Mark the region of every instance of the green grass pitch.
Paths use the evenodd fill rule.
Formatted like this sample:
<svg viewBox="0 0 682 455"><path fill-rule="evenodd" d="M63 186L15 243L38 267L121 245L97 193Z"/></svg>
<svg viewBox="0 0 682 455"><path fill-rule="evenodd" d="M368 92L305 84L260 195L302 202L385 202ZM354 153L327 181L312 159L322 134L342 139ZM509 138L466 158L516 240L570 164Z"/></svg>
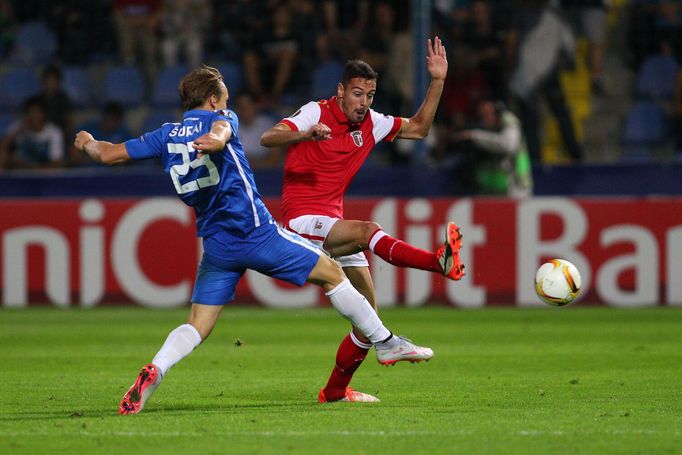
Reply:
<svg viewBox="0 0 682 455"><path fill-rule="evenodd" d="M135 378L140 367L151 359L170 330L186 320L187 310L152 310L132 307L66 311L50 308L0 311L0 453L161 453L311 454L520 453L681 453L682 437L682 308L624 310L575 306L570 308L457 310L438 307L384 309L381 314L388 327L436 350L434 360L420 364L400 363L393 367L380 367L371 353L351 384L359 390L378 395L381 404L316 403L317 392L327 379L339 340L347 333L348 324L330 309L276 310L238 307L226 308L213 335L190 356L172 369L141 415L117 416L117 402Z"/></svg>

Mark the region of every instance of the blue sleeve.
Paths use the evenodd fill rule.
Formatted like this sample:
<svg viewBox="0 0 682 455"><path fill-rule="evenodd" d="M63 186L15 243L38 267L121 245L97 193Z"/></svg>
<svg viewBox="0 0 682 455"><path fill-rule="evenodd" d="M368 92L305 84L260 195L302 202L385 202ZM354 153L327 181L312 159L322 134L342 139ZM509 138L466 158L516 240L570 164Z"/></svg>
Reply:
<svg viewBox="0 0 682 455"><path fill-rule="evenodd" d="M146 133L136 139L132 139L125 142L126 149L129 155L132 160L138 160L156 157L160 157L163 151L162 128L160 128L154 131Z"/></svg>
<svg viewBox="0 0 682 455"><path fill-rule="evenodd" d="M221 121L225 121L229 124L232 129L232 136L236 135L238 130L239 124L238 118L235 112L230 110L220 110L216 111L215 115L212 120L212 122Z"/></svg>

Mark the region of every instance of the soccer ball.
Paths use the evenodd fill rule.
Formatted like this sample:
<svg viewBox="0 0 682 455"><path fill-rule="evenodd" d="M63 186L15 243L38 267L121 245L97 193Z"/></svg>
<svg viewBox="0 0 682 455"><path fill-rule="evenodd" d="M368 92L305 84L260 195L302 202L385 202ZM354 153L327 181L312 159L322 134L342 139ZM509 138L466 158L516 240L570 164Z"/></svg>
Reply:
<svg viewBox="0 0 682 455"><path fill-rule="evenodd" d="M546 303L553 306L563 306L571 304L579 293L582 282L580 274L577 268L571 262L561 259L552 259L540 266L536 273L535 280L535 289L536 293L541 300Z"/></svg>

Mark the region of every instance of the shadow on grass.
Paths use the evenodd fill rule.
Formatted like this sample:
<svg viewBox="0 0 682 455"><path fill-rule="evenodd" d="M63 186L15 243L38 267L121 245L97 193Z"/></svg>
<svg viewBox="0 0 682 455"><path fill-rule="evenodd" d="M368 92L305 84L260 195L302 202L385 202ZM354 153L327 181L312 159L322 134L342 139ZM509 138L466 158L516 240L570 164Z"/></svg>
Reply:
<svg viewBox="0 0 682 455"><path fill-rule="evenodd" d="M269 403L262 403L215 404L207 405L163 405L146 407L140 415L157 415L164 414L177 416L183 414L228 413L235 410L259 410L270 409L274 410L298 408L298 409L318 407L316 402L299 402L293 403L285 402ZM70 419L118 417L117 407L102 409L89 409L85 408L74 410L29 411L23 412L6 413L0 416L0 422L32 421L45 420L43 421ZM132 417L120 415L121 418Z"/></svg>

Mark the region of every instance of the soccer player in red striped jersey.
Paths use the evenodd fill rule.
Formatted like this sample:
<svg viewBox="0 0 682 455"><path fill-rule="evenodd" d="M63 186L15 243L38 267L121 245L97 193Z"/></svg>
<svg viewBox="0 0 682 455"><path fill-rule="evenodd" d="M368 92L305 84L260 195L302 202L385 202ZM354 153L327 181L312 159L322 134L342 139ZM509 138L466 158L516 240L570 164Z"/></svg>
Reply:
<svg viewBox="0 0 682 455"><path fill-rule="evenodd" d="M342 81L337 85L337 95L330 99L307 103L291 116L282 120L262 135L261 144L268 147L287 146L282 199L282 221L287 228L316 243L340 263L354 287L363 294L376 310L375 292L364 251L368 249L395 266L416 268L438 273L457 281L464 275L464 267L459 256L461 237L458 227L450 221L447 226L444 244L435 252L420 249L389 235L375 222L343 219L343 200L347 187L378 141L392 141L397 138L418 140L425 138L429 131L441 96L448 67L445 48L439 38L427 41L427 67L431 80L423 103L411 118L403 118L380 114L370 108L377 89L377 73L365 62L356 59L346 64ZM336 364L327 384L320 392L318 399L322 402L349 400L348 385L354 373L365 358L372 345L355 326L350 334L343 340L337 352ZM401 359L401 353L393 353L390 359L384 359L384 353L377 351L377 360L383 364L392 364ZM416 361L405 354L405 360Z"/></svg>

